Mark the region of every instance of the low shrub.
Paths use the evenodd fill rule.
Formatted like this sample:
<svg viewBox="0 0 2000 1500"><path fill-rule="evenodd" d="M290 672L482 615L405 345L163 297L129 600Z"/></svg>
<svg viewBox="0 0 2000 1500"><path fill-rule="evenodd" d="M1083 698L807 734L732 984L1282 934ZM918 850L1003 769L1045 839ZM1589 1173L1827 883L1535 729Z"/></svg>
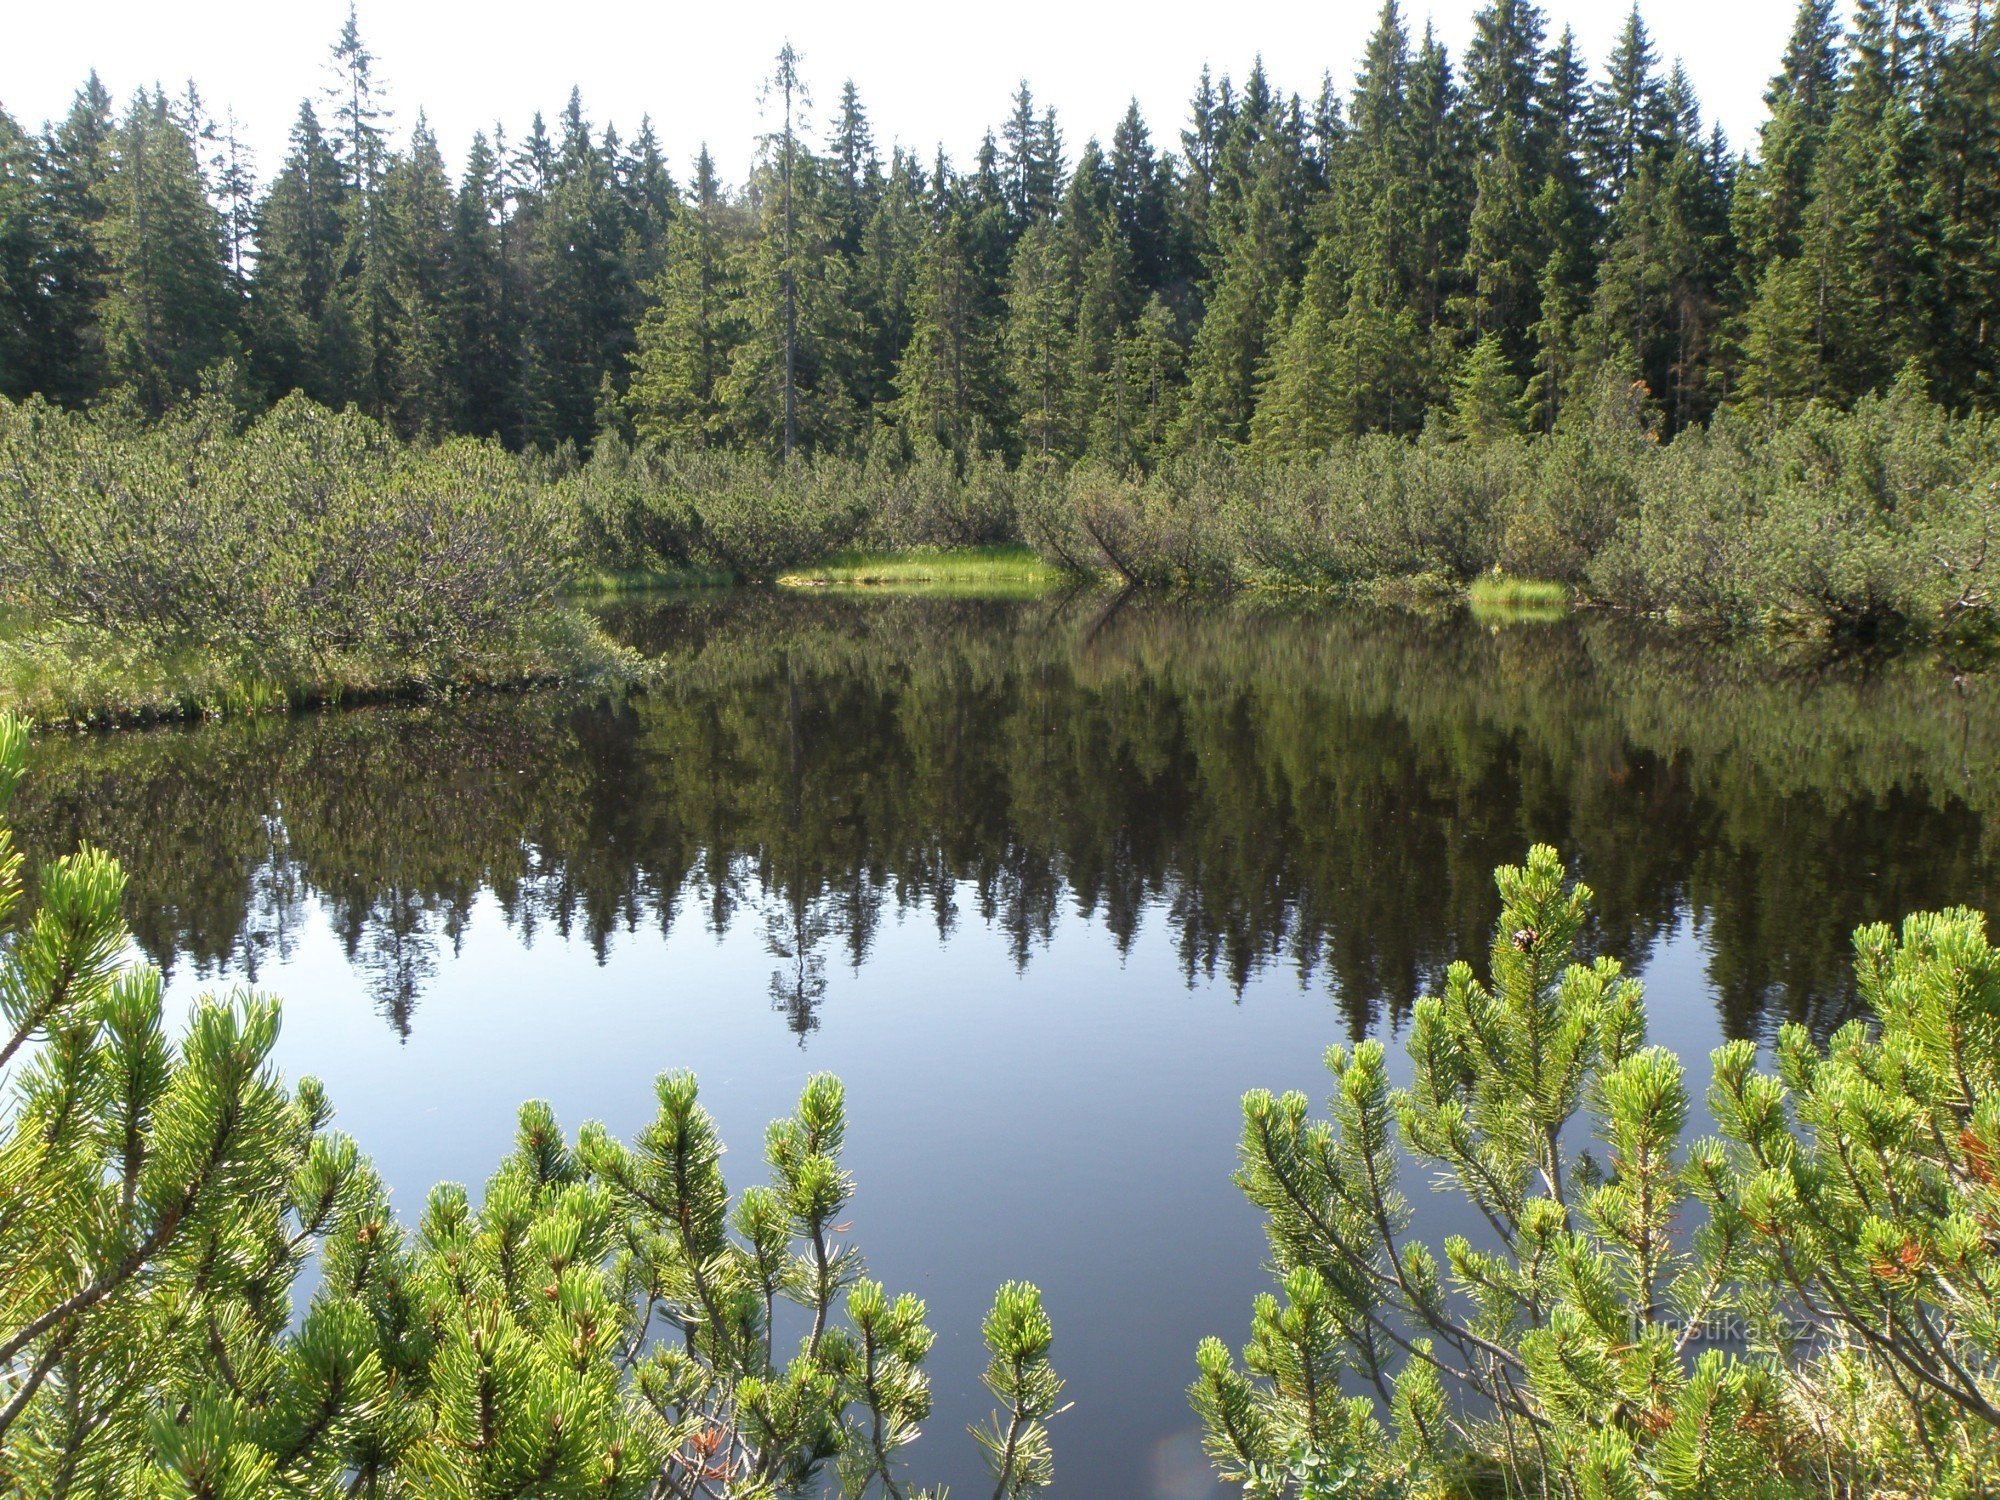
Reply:
<svg viewBox="0 0 2000 1500"><path fill-rule="evenodd" d="M369 419L292 398L239 432L231 406L199 400L152 427L68 413L41 403L0 407L0 526L11 542L0 554L0 590L39 627L82 626L165 650L195 650L258 662L271 676L292 676L344 655L437 672L491 651L546 622L575 555L573 517L559 493L494 444L456 438L430 447L403 445Z"/></svg>

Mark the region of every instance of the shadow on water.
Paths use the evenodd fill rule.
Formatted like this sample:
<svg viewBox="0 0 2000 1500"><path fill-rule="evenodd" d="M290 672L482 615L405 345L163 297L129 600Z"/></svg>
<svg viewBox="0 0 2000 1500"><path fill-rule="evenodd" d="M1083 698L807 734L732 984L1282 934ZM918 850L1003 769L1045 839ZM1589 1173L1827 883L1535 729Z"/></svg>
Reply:
<svg viewBox="0 0 2000 1500"><path fill-rule="evenodd" d="M1214 1497L1183 1395L1198 1335L1242 1336L1264 1256L1256 1220L1229 1183L1240 1093L1253 1085L1325 1091L1319 1049L1342 1034L1394 1029L1448 961L1482 953L1497 909L1490 871L1538 839L1556 843L1599 891L1596 945L1643 969L1657 1038L1697 1061L1722 1034L1762 1036L1788 1018L1825 1030L1852 1011L1847 942L1856 923L1949 902L2000 905L2000 686L1922 659L1835 663L1774 659L1594 618L1492 629L1472 620L1070 595L1021 603L738 592L617 606L610 625L663 663L646 693L483 700L38 742L16 821L33 856L93 841L127 861L134 934L186 997L208 981L255 980L288 997L282 1066L317 1074L406 1207L441 1177L479 1182L505 1149L519 1100L546 1097L569 1128L591 1115L627 1135L652 1114L650 1079L664 1067L695 1068L733 1155L732 1183L755 1180L758 1136L815 1067L848 1081L858 1237L873 1274L930 1302L937 1409L915 1467L970 1492L978 1469L962 1427L985 1410L976 1327L997 1281L1026 1275L1047 1290L1074 1411L1057 1430L1059 1496ZM1435 1199L1418 1232L1466 1229Z"/></svg>

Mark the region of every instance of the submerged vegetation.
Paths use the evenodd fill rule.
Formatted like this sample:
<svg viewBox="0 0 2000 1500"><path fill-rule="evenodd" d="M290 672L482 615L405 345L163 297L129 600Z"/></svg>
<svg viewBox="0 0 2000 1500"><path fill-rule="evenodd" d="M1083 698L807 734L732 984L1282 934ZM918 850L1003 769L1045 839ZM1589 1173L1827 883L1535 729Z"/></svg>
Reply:
<svg viewBox="0 0 2000 1500"><path fill-rule="evenodd" d="M270 1065L280 1017L274 1001L242 994L197 1002L181 1036L168 1034L159 970L127 962L120 867L87 849L40 870L37 909L23 913L23 862L0 821L0 914L12 940L0 954L0 1448L0 1486L23 1495L257 1500L272 1495L599 1497L762 1497L837 1478L843 1495L908 1495L904 1451L930 1413L924 1304L866 1279L844 1222L854 1184L840 1164L847 1115L839 1081L817 1074L766 1138L767 1183L731 1194L721 1172L722 1145L687 1073L660 1076L657 1117L628 1146L592 1123L570 1138L542 1103L522 1107L516 1146L476 1199L456 1183L433 1189L414 1227L398 1223L383 1184L352 1140L330 1129L332 1106L311 1078L288 1087ZM1039 1492L1053 1473L1047 1433L1063 1384L1048 1362L1053 1332L1035 1287L1007 1283L984 1323L995 1420L976 1432L1003 1500ZM0 812L20 779L26 736L17 720L0 714Z"/></svg>

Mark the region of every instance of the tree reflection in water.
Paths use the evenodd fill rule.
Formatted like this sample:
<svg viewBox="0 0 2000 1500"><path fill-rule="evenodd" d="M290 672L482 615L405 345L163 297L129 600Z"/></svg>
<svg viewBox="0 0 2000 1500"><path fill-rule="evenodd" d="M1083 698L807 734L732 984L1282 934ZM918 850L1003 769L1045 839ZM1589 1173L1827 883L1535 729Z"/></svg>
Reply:
<svg viewBox="0 0 2000 1500"><path fill-rule="evenodd" d="M885 917L927 916L943 939L969 919L995 930L1022 968L1052 949L1066 910L1094 918L1124 952L1147 921L1167 923L1185 979L1241 988L1274 966L1335 994L1353 1033L1396 1021L1451 957L1476 950L1495 915L1490 871L1537 838L1558 844L1599 891L1597 947L1638 963L1687 916L1700 926L1725 1034L1757 1034L1780 1018L1829 1027L1850 1005L1847 938L1857 922L1956 901L1996 906L2000 723L1992 680L1931 659L1800 661L1597 619L1491 630L1464 618L1072 596L1025 604L747 593L620 607L612 627L669 663L663 683L634 695L551 695L40 742L17 816L24 843L42 856L91 840L126 860L137 940L159 962L249 978L290 953L311 906L323 910L385 1017L403 1033L481 900L493 903L524 945L548 929L603 958L617 932L696 919L718 934L755 920L772 959L771 1000L803 1042L817 1025L830 959L864 969Z"/></svg>

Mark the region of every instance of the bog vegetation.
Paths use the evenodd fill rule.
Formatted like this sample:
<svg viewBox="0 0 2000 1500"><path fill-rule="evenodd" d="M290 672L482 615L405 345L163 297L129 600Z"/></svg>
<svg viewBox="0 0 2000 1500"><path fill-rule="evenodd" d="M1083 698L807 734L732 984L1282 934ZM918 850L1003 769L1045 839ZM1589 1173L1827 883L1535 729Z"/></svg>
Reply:
<svg viewBox="0 0 2000 1500"><path fill-rule="evenodd" d="M406 444L373 419L292 397L251 418L213 388L152 421L0 401L0 528L17 541L0 556L0 601L13 609L0 657L0 691L46 718L187 712L618 673L628 666L567 598L623 581L809 579L1038 587L1064 574L1140 586L1451 596L1475 586L1484 604L1588 602L1734 628L1765 626L1825 635L1990 639L2000 576L2000 432L1982 415L1953 416L1912 376L1844 411L1816 402L1780 426L1729 413L1659 444L1629 387L1607 378L1548 435L1491 438L1363 436L1300 459L1220 449L1167 458L1151 469L1009 467L996 455L963 460L934 445L901 460L662 449L604 437L588 456L508 452L494 441L459 437Z"/></svg>

